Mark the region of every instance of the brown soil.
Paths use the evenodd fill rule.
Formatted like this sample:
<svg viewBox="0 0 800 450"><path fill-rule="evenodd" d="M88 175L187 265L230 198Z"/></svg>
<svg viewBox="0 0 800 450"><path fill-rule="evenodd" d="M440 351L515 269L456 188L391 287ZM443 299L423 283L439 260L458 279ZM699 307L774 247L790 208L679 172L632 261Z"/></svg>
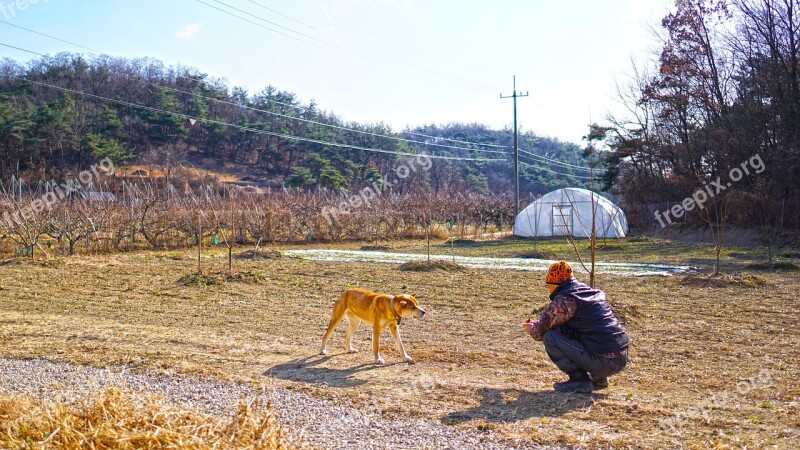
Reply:
<svg viewBox="0 0 800 450"><path fill-rule="evenodd" d="M196 272L196 262L188 250L183 258L155 257L150 253L71 257L62 266L0 265L0 356L21 358L46 357L79 364L106 365L129 364L139 368L253 381L266 386L284 386L337 402L380 409L386 417L409 416L423 417L478 431L492 430L512 440L587 448L794 448L800 433L800 309L797 304L800 278L795 272L758 273L767 284L756 287L726 282L712 287L680 278L628 278L600 275L598 283L625 318L632 341L630 364L622 374L611 378L611 388L588 395L568 395L552 392L552 383L564 379L538 344L523 333L522 324L532 309L548 302L540 273L486 270L407 272L386 264L313 262L290 258L234 261L234 271L265 274L262 283L227 283L202 287L177 284L179 276ZM418 292L426 317L402 322L403 340L416 365L403 364L387 333L382 341L386 366L373 366L370 351L370 329L362 326L353 340L362 352L347 354L343 343L344 325L337 328L325 357L317 354L333 301L350 286L381 292ZM228 266L223 253L203 257L205 273L223 272Z"/></svg>

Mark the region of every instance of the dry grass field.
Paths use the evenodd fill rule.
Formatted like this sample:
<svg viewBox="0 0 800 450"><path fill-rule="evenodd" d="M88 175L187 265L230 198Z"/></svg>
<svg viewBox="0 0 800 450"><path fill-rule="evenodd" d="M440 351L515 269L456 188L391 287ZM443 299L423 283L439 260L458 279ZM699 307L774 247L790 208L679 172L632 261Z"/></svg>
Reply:
<svg viewBox="0 0 800 450"><path fill-rule="evenodd" d="M268 386L284 386L337 402L379 410L386 416L422 416L481 432L491 431L521 442L559 444L580 448L794 448L800 440L800 309L798 272L758 272L709 280L701 277L635 278L601 276L598 281L625 320L632 339L631 364L607 389L590 395L553 393L552 383L563 379L540 345L522 333L521 326L532 310L548 302L541 273L514 271L402 272L392 265L316 262L286 258L233 261L239 275L224 283L205 286L186 285L177 281L197 270L191 251L83 256L39 262L13 260L0 266L0 356L20 358L43 357L75 363L101 366L123 364L147 370L245 380ZM404 321L401 334L416 365L402 364L387 333L382 341L386 366L371 366L370 330L363 326L353 340L362 352L346 354L343 342L344 324L334 334L326 357L317 354L332 302L349 286L385 292L415 291L428 313L424 319ZM612 261L707 263L708 248L663 242L627 240L600 251L601 258ZM503 241L496 243L475 243L455 249L462 255L515 256L532 248L529 242ZM754 250L733 249L725 253L726 272L737 274L758 256ZM228 263L222 253L209 252L202 258L206 273L222 272ZM394 251L424 251L424 242L389 243ZM538 247L568 257L562 242ZM450 248L437 242L434 251L449 254Z"/></svg>

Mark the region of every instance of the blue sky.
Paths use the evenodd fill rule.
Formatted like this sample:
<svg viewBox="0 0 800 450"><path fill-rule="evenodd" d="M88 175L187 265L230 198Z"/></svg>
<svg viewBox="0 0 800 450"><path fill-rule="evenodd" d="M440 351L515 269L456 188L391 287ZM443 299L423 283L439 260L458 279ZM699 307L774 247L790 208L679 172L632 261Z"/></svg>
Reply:
<svg viewBox="0 0 800 450"><path fill-rule="evenodd" d="M388 123L395 129L427 123L476 122L499 128L512 125L512 100L500 100L499 94L511 94L512 75L516 75L518 89L531 95L518 101L520 128L578 143L590 118L600 122L608 112L620 114L623 110L615 99L615 79L624 82L631 72L631 59L646 61L658 46L651 32L672 5L668 0L482 1L431 0L111 0L0 0L0 20L23 26L117 56L158 58L168 65L189 65L255 92L269 85L296 93L304 101L315 100L319 106L347 120ZM0 24L0 42L54 55L61 51L87 51ZM0 55L27 61L30 55L0 46ZM238 19L200 2L223 9L275 31Z"/></svg>

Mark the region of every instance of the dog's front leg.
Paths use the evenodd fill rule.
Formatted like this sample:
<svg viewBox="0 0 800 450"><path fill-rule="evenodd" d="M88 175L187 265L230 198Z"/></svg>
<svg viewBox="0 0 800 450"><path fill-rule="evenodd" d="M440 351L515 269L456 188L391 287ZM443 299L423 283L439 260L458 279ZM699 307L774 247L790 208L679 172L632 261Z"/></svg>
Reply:
<svg viewBox="0 0 800 450"><path fill-rule="evenodd" d="M384 359L380 356L379 351L379 342L380 336L382 329L382 325L376 321L373 328L373 347L375 358L375 364L384 364Z"/></svg>
<svg viewBox="0 0 800 450"><path fill-rule="evenodd" d="M406 352L402 341L400 336L399 329L397 325L393 323L389 324L389 329L395 340L397 347L401 354L405 362L413 362L413 358L410 357Z"/></svg>

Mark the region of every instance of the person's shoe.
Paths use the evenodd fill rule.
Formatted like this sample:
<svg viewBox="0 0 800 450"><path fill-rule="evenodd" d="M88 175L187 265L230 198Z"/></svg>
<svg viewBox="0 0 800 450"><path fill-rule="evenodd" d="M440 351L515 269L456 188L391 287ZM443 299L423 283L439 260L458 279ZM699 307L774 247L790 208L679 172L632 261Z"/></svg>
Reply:
<svg viewBox="0 0 800 450"><path fill-rule="evenodd" d="M606 377L600 377L596 378L589 374L590 377L592 381L592 386L594 390L601 390L607 388L609 385L608 378Z"/></svg>
<svg viewBox="0 0 800 450"><path fill-rule="evenodd" d="M588 393L592 392L592 381L585 372L576 372L569 375L569 380L562 382L558 382L553 384L554 390L560 392L571 392Z"/></svg>

